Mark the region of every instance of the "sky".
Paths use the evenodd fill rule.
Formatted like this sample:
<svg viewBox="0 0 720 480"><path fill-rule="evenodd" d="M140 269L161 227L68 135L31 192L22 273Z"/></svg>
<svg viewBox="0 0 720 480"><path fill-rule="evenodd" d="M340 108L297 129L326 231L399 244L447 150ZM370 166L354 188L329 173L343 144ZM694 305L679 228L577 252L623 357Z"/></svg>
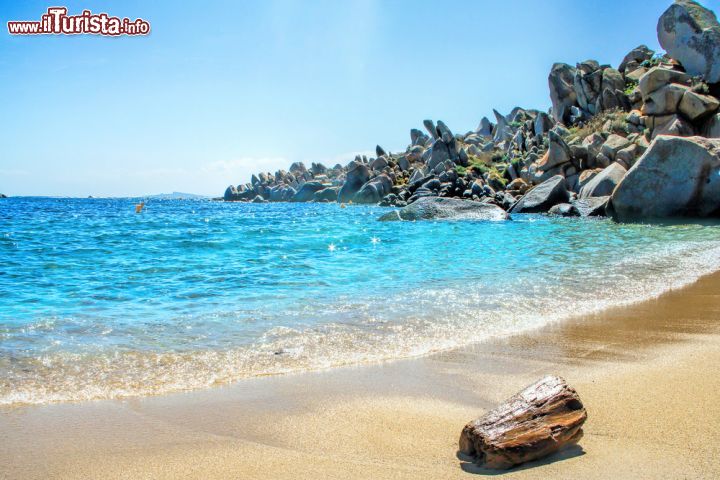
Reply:
<svg viewBox="0 0 720 480"><path fill-rule="evenodd" d="M670 0L502 0L433 1L419 0L276 0L179 2L171 1L42 2L0 0L0 97L3 113L0 117L0 192L8 195L97 196L136 196L176 191L220 196L229 184L246 183L253 172L286 169L295 161L347 164L357 152L374 152L376 143L391 151L403 151L409 142L410 128L422 128L422 119L441 119L456 133L475 129L483 115L492 119L493 107L506 114L515 106L547 110L550 105L547 76L553 62L576 63L590 58L616 67L627 52L641 43L659 51L655 24ZM150 21L151 35L134 37L68 36L9 36L6 21L39 19L49 6L66 5L72 15L85 10ZM707 0L701 3L718 12L720 0Z"/></svg>

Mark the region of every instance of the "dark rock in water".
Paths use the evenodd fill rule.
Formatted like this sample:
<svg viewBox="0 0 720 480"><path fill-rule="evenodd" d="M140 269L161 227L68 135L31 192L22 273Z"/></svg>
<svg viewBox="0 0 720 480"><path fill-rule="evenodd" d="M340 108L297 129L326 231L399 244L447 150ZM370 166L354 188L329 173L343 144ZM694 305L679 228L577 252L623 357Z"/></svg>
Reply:
<svg viewBox="0 0 720 480"><path fill-rule="evenodd" d="M502 208L469 200L439 197L423 197L399 210L388 213L380 217L379 221L390 221L403 220L410 221L434 219L457 219L480 220L505 220L510 217Z"/></svg>
<svg viewBox="0 0 720 480"><path fill-rule="evenodd" d="M693 137L658 136L652 143L649 148L628 172L613 192L608 209L609 214L617 221L635 221L679 217L720 217L720 140Z"/></svg>
<svg viewBox="0 0 720 480"><path fill-rule="evenodd" d="M602 197L592 197L577 199L571 202L573 208L576 214L582 217L595 216L606 216L606 207L610 198L609 196L604 196Z"/></svg>
<svg viewBox="0 0 720 480"><path fill-rule="evenodd" d="M0 194L0 198L9 198L4 194Z"/></svg>
<svg viewBox="0 0 720 480"><path fill-rule="evenodd" d="M292 198L291 202L307 202L312 201L315 193L316 192L324 189L325 187L321 182L317 181L310 181L303 184Z"/></svg>
<svg viewBox="0 0 720 480"><path fill-rule="evenodd" d="M252 199L252 203L267 203L269 202L262 197L263 196L258 195Z"/></svg>
<svg viewBox="0 0 720 480"><path fill-rule="evenodd" d="M546 212L555 205L561 203L567 203L569 199L569 193L567 190L565 178L561 175L556 175L532 189L519 200L512 209L510 213L542 213Z"/></svg>
<svg viewBox="0 0 720 480"><path fill-rule="evenodd" d="M713 12L703 7L693 0L676 0L662 15L658 21L657 28L658 39L660 44L667 52L670 57L680 62L688 73L701 76L709 83L715 83L720 81L720 26Z"/></svg>
<svg viewBox="0 0 720 480"><path fill-rule="evenodd" d="M623 166L615 162L596 175L585 185L580 189L580 198L609 196L620 182L627 172Z"/></svg>
<svg viewBox="0 0 720 480"><path fill-rule="evenodd" d="M552 207L547 213L551 215L567 217L578 216L576 211L571 204L567 203L561 203L563 204L558 204Z"/></svg>
<svg viewBox="0 0 720 480"><path fill-rule="evenodd" d="M318 191L314 193L312 201L317 202L325 202L323 201L335 202L338 197L338 193L340 189L339 187L329 187Z"/></svg>
<svg viewBox="0 0 720 480"><path fill-rule="evenodd" d="M379 157L386 156L387 154L385 150L379 145L376 145L376 156Z"/></svg>
<svg viewBox="0 0 720 480"><path fill-rule="evenodd" d="M223 199L226 201L234 201L239 200L237 188L233 185L229 185L231 186L228 186L224 193ZM3 198L5 197L0 197Z"/></svg>
<svg viewBox="0 0 720 480"><path fill-rule="evenodd" d="M352 161L347 168L346 180L339 192L337 201L343 203L351 201L355 195L370 178L370 172L367 165L357 161Z"/></svg>
<svg viewBox="0 0 720 480"><path fill-rule="evenodd" d="M393 183L391 179L386 174L381 174L365 183L353 198L353 202L363 204L377 203L384 197L391 192Z"/></svg>

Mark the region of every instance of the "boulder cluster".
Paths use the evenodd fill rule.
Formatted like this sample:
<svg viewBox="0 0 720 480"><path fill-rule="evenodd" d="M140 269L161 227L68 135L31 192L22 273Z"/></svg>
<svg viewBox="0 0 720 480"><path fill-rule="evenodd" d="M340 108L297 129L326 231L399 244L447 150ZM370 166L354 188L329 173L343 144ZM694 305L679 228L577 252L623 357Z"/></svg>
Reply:
<svg viewBox="0 0 720 480"><path fill-rule="evenodd" d="M720 139L720 93L720 27L714 13L692 0L676 0L657 21L658 40L667 53L656 53L643 44L630 51L616 68L589 59L573 66L561 63L552 66L548 79L552 108L547 112L517 107L507 114L494 111L494 119L483 118L475 130L456 134L442 121L423 120L423 129L410 130L410 142L404 152L390 152L377 145L375 157L357 156L350 163L329 168L314 162L309 169L302 163L294 163L289 170L253 175L249 183L226 188L225 201L276 202L335 202L405 207L425 197L463 199L497 207L511 213L546 213L568 216L610 215L621 221L679 216L717 216L720 212Z"/></svg>

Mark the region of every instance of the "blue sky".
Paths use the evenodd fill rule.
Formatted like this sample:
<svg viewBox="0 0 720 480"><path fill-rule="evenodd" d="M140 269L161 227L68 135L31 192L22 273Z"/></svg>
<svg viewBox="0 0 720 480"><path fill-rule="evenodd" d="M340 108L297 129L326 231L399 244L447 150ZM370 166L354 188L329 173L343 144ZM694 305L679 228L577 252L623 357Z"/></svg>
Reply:
<svg viewBox="0 0 720 480"><path fill-rule="evenodd" d="M573 0L471 1L313 0L172 2L168 1L50 2L0 0L0 93L4 114L0 118L0 192L12 195L122 196L177 191L220 195L228 184L246 182L253 171L287 168L292 161L346 163L358 152L370 152L378 143L389 150L403 150L409 141L409 130L427 118L444 120L455 132L474 129L482 116L491 116L493 107L505 113L515 106L548 109L547 73L554 61L573 63L590 58L616 66L628 51L642 42L657 50L656 21L670 0L579 1ZM150 21L153 33L146 37L45 36L10 37L4 24L9 20L34 20L56 3L66 5L72 15L84 9ZM717 11L720 0L702 2Z"/></svg>

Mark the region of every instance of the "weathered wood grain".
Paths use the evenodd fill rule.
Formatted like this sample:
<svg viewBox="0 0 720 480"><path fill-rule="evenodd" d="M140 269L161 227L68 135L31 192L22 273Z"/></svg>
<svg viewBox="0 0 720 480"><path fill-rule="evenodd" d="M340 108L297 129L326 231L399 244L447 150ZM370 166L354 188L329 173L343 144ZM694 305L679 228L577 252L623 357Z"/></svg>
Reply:
<svg viewBox="0 0 720 480"><path fill-rule="evenodd" d="M547 376L526 388L480 418L469 423L465 426L460 436L459 449L461 453L473 457L478 465L495 469L507 469L519 464L543 457L579 441L583 433L581 428L587 417L586 411L576 391L570 387L562 378L555 376Z"/></svg>

